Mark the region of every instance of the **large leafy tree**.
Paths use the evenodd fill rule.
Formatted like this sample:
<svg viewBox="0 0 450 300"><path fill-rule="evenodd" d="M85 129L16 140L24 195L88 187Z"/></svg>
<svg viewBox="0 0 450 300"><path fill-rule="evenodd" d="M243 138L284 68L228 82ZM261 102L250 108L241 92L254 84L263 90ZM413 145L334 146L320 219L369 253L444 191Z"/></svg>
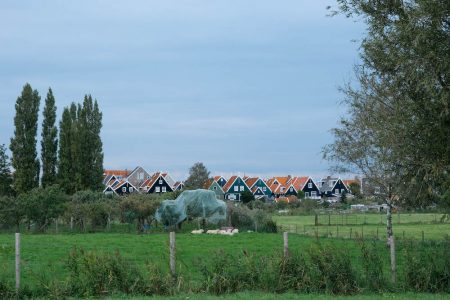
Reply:
<svg viewBox="0 0 450 300"><path fill-rule="evenodd" d="M103 171L103 155L102 142L100 134L102 126L102 116L97 101L94 101L90 95L84 97L83 105L72 103L70 107L64 109L60 127L59 171L58 175L60 184L66 192L71 194L76 191L85 190L98 190L102 187Z"/></svg>
<svg viewBox="0 0 450 300"><path fill-rule="evenodd" d="M27 83L23 88L21 95L17 99L15 107L16 113L14 120L14 136L11 140L10 148L12 153L12 165L15 171L13 176L14 184L14 190L20 194L28 191L38 186L39 182L40 164L37 158L36 141L38 122L38 114L40 101L40 97L37 91L32 89L31 85Z"/></svg>
<svg viewBox="0 0 450 300"><path fill-rule="evenodd" d="M55 125L56 119L56 112L55 99L52 91L50 87L45 100L45 105L43 113L44 117L42 127L41 153L42 169L42 175L41 182L43 187L52 185L56 183L57 157L57 147L58 143L57 136L57 129Z"/></svg>
<svg viewBox="0 0 450 300"><path fill-rule="evenodd" d="M13 191L12 186L12 178L10 168L10 163L9 158L6 152L6 149L5 145L0 145L0 196L8 196L12 195Z"/></svg>
<svg viewBox="0 0 450 300"><path fill-rule="evenodd" d="M205 183L209 180L210 173L202 162L197 162L190 168L189 172L189 176L185 182L186 189L199 189L204 188Z"/></svg>
<svg viewBox="0 0 450 300"><path fill-rule="evenodd" d="M390 206L395 202L413 206L423 206L437 199L444 193L450 170L450 91L449 87L450 65L450 2L445 0L385 1L351 0L338 0L338 12L363 20L367 26L367 32L361 43L361 64L355 66L357 85L349 84L342 89L345 95L344 102L349 110L347 116L341 120L341 127L333 129L336 141L325 148L325 156L329 159L335 161L338 170L360 172L373 183L380 186L385 200ZM392 235L391 217L388 209L388 238Z"/></svg>
<svg viewBox="0 0 450 300"><path fill-rule="evenodd" d="M59 160L58 165L58 182L63 190L67 193L71 194L75 192L74 167L74 157L72 149L72 144L75 138L73 132L73 122L69 108L64 108L64 109L60 123L59 138L59 151L58 156Z"/></svg>

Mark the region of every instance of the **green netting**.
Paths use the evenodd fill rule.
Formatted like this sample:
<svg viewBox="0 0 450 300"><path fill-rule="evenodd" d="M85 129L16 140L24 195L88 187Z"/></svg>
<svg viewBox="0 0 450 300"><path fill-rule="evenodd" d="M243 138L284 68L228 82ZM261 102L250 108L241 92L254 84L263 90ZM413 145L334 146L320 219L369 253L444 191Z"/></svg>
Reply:
<svg viewBox="0 0 450 300"><path fill-rule="evenodd" d="M221 221L226 219L226 211L227 211L225 202L216 198L216 194L210 190L199 189L197 190L190 190L182 192L175 200L165 200L158 209L155 214L155 218L160 222L166 226L170 226L178 224L187 219L204 218L210 223L216 224Z"/></svg>

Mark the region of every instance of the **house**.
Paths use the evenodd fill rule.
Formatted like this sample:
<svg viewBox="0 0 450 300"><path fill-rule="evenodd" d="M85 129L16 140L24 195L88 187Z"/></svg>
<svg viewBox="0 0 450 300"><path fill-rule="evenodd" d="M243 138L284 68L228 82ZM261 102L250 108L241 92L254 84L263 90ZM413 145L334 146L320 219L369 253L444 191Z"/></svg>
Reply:
<svg viewBox="0 0 450 300"><path fill-rule="evenodd" d="M165 172L161 174L163 175L163 176L167 182L172 188L174 191L174 186L176 182L173 179L169 174L170 173Z"/></svg>
<svg viewBox="0 0 450 300"><path fill-rule="evenodd" d="M302 191L304 192L305 198L316 199L320 199L321 193L320 189L319 188L316 184L311 177L305 176L301 177L293 177L292 182L292 184L297 191Z"/></svg>
<svg viewBox="0 0 450 300"><path fill-rule="evenodd" d="M255 198L256 199L260 199L267 198L267 196L264 191L263 191L261 187L257 186L253 186L255 187L251 188L251 191Z"/></svg>
<svg viewBox="0 0 450 300"><path fill-rule="evenodd" d="M229 200L236 201L240 201L241 197L241 193L245 191L251 192L250 188L247 185L243 179L239 176L232 176L223 187L224 195L224 199Z"/></svg>
<svg viewBox="0 0 450 300"><path fill-rule="evenodd" d="M208 189L214 191L215 194L217 199L223 200L225 195L224 191L218 182L214 180L208 180L205 184L205 189Z"/></svg>
<svg viewBox="0 0 450 300"><path fill-rule="evenodd" d="M108 185L103 192L106 194L110 194L114 193L120 196L123 196L135 193L138 193L139 191L136 187L127 180L125 179L126 180L116 181L111 185Z"/></svg>
<svg viewBox="0 0 450 300"><path fill-rule="evenodd" d="M177 181L173 186L173 190L176 191L180 191L184 190L185 187L184 182L180 181Z"/></svg>
<svg viewBox="0 0 450 300"><path fill-rule="evenodd" d="M272 193L272 197L278 198L286 195L286 191L290 191L288 193L292 195L293 195L294 190L292 189L291 191L290 187L291 188L290 182L292 178L289 174L288 176L280 177L272 177L271 179L267 180L266 184L268 185ZM295 190L295 194L296 196L296 192Z"/></svg>
<svg viewBox="0 0 450 300"><path fill-rule="evenodd" d="M121 180L127 178L130 173L129 171L125 169L126 170L119 170L115 169L117 170L104 170L103 177L104 175L104 178L108 176L109 175L113 175L119 180Z"/></svg>
<svg viewBox="0 0 450 300"><path fill-rule="evenodd" d="M145 180L143 184L140 186L140 190L145 193L160 193L173 192L173 188L172 187L167 181L164 176L162 172L157 172L152 175L149 179Z"/></svg>
<svg viewBox="0 0 450 300"><path fill-rule="evenodd" d="M340 178L333 178L329 175L328 177L321 180L319 184L320 186L321 195L322 197L333 198L340 198L343 193L349 194L349 190L347 187Z"/></svg>
<svg viewBox="0 0 450 300"><path fill-rule="evenodd" d="M128 181L134 185L135 186L141 186L144 181L150 178L150 175L146 170L139 166L137 166L134 170L130 172L130 174L126 177Z"/></svg>
<svg viewBox="0 0 450 300"><path fill-rule="evenodd" d="M257 177L248 177L245 181L247 185L250 189L255 197L255 198L259 199L263 198L267 198L271 197L272 193L269 186L261 178ZM260 189L263 194L264 195L257 194L259 195L254 194L258 191L258 187ZM262 196L258 198L256 196Z"/></svg>
<svg viewBox="0 0 450 300"><path fill-rule="evenodd" d="M227 182L227 181L224 177L220 176L214 176L213 179L215 181L223 188Z"/></svg>

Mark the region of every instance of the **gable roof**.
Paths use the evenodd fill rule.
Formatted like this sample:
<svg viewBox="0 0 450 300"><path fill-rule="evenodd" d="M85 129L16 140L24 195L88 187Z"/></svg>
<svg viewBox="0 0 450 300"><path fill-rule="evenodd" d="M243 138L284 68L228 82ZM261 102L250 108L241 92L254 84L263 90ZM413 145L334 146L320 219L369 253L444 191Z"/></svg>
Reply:
<svg viewBox="0 0 450 300"><path fill-rule="evenodd" d="M309 181L310 177L304 176L302 177L293 177L292 182L293 185L296 190L297 191L302 190L307 182Z"/></svg>
<svg viewBox="0 0 450 300"><path fill-rule="evenodd" d="M239 176L233 175L235 176L230 177L230 178L227 182L222 188L224 192L227 192L238 178L241 179L245 186L250 190L250 189L244 180Z"/></svg>
<svg viewBox="0 0 450 300"><path fill-rule="evenodd" d="M259 179L259 177L247 177L247 180L246 178L245 182L249 188L252 188L254 185Z"/></svg>
<svg viewBox="0 0 450 300"><path fill-rule="evenodd" d="M131 173L127 170L104 170L104 176L110 175L114 175L119 176L126 177Z"/></svg>
<svg viewBox="0 0 450 300"><path fill-rule="evenodd" d="M170 186L167 182L164 176L164 173L158 172L156 172L148 179L144 181L140 187L140 188L145 187L146 187L149 189L151 189L156 182L161 178L163 180Z"/></svg>
<svg viewBox="0 0 450 300"><path fill-rule="evenodd" d="M117 190L125 184L127 183L133 187L135 191L138 191L138 189L130 182L126 179L127 180L122 180L117 182L119 183L113 186L110 186L115 190L113 191Z"/></svg>

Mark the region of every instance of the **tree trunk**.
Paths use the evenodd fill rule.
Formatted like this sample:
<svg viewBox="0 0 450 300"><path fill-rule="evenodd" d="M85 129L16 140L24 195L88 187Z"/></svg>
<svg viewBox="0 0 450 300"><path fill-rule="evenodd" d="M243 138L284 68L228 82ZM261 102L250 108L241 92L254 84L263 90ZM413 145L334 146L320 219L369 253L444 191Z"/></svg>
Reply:
<svg viewBox="0 0 450 300"><path fill-rule="evenodd" d="M393 237L392 219L392 204L390 198L387 202L388 207L387 208L387 216L386 220L387 230L387 243L389 247L390 245L392 235Z"/></svg>

